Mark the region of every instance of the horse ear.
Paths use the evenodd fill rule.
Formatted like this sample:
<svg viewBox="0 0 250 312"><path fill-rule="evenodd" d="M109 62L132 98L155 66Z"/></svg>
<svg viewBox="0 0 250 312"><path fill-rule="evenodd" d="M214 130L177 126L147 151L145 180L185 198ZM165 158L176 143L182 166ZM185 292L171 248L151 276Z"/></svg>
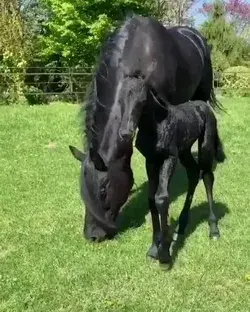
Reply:
<svg viewBox="0 0 250 312"><path fill-rule="evenodd" d="M94 151L93 147L92 149L91 147L89 151L90 158L94 164L95 168L99 171L107 171L107 168L102 158L101 157L98 152Z"/></svg>
<svg viewBox="0 0 250 312"><path fill-rule="evenodd" d="M83 153L75 147L70 145L69 144L69 148L73 156L78 160L82 162L83 162L86 156L87 155Z"/></svg>

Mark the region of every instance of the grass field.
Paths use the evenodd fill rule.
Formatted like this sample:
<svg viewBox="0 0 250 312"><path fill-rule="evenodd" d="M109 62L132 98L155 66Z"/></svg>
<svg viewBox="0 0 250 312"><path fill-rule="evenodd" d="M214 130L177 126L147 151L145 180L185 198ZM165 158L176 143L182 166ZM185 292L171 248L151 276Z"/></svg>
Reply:
<svg viewBox="0 0 250 312"><path fill-rule="evenodd" d="M78 116L78 106L62 104L58 105L30 107L0 107L0 294L0 311L39 311L43 312L60 311L166 311L170 312L209 311L250 311L250 228L250 99L224 99L223 103L228 110L228 115L218 115L220 132L228 158L225 163L217 167L215 187L215 210L220 219L221 238L218 242L209 241L207 219L208 210L204 189L200 182L192 205L191 220L187 233L185 243L179 250L173 269L168 272L162 271L157 263L146 261L145 254L151 242L151 224L147 209L147 187L145 181L144 160L136 151L133 156L133 166L138 189L130 199L123 211L123 219L120 218L121 232L117 239L100 244L89 244L82 237L82 205L79 193L79 164L71 155L68 149L68 143L81 147L81 137ZM171 216L176 220L184 201L186 190L186 173L179 167L173 182L171 196Z"/></svg>

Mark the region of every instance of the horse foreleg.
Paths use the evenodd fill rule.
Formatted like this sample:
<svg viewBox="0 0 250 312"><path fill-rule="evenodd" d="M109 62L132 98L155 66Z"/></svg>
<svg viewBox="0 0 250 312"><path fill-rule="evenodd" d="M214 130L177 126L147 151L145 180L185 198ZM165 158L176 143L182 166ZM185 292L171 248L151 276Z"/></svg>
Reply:
<svg viewBox="0 0 250 312"><path fill-rule="evenodd" d="M159 181L159 175L160 165L154 160L152 160L146 159L146 170L148 178L148 204L151 215L153 232L152 239L152 244L147 253L147 257L148 256L154 259L158 259L158 249L160 237L160 225L159 214L155 204L155 195L158 187Z"/></svg>
<svg viewBox="0 0 250 312"><path fill-rule="evenodd" d="M161 264L170 265L172 261L170 254L170 249L172 238L170 228L168 215L169 211L169 184L176 166L177 162L177 158L173 156L169 156L163 163L160 169L159 174L159 183L157 191L155 195L155 200L156 206L160 216L161 228L160 242L158 252L159 261Z"/></svg>

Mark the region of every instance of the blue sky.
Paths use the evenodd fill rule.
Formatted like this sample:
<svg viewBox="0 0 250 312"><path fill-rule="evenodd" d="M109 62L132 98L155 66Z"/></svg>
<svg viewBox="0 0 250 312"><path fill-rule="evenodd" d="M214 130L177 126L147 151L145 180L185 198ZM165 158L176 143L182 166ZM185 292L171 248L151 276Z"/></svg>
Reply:
<svg viewBox="0 0 250 312"><path fill-rule="evenodd" d="M200 24L204 22L205 18L206 17L202 14L198 14L197 11L198 9L202 7L202 5L203 1L197 1L197 3L193 6L192 11L191 11L195 19L195 26L199 26ZM212 1L207 1L210 2Z"/></svg>

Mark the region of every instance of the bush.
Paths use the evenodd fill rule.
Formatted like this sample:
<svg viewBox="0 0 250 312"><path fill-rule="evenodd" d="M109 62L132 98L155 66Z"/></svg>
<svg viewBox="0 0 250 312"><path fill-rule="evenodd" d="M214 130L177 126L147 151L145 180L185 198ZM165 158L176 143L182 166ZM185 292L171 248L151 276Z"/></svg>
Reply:
<svg viewBox="0 0 250 312"><path fill-rule="evenodd" d="M223 85L221 89L223 95L244 97L250 96L250 68L249 68L242 66L236 66L234 67L230 67L226 69L223 73L222 80L222 85Z"/></svg>
<svg viewBox="0 0 250 312"><path fill-rule="evenodd" d="M213 49L211 54L213 69L218 72L221 72L228 68L230 65L228 61L226 56L218 50L214 49Z"/></svg>
<svg viewBox="0 0 250 312"><path fill-rule="evenodd" d="M42 104L47 104L48 102L48 100L43 92L43 91L38 88L34 86L26 86L25 89L24 93L29 105Z"/></svg>

